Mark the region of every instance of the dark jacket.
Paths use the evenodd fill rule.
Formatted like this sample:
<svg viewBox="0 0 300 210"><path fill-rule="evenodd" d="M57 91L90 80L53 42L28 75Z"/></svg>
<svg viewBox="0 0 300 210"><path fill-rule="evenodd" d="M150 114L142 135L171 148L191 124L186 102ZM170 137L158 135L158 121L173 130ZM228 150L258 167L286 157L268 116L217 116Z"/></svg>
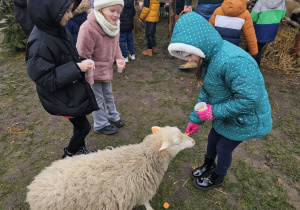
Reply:
<svg viewBox="0 0 300 210"><path fill-rule="evenodd" d="M87 11L90 9L90 5L91 5L89 0L82 0L82 1L78 7L73 11L73 18L71 18L68 22L65 27L72 35L73 39L76 45L79 29L83 22L87 20L87 15L88 15Z"/></svg>
<svg viewBox="0 0 300 210"><path fill-rule="evenodd" d="M76 44L80 27L84 21L85 22L87 19L87 12L85 12L76 15L68 21L67 26L66 24L66 28L72 35L72 37L75 43Z"/></svg>
<svg viewBox="0 0 300 210"><path fill-rule="evenodd" d="M134 0L124 0L124 7L120 17L120 23L121 21L120 27L120 31L121 33L128 32L132 31L134 28L134 17L136 13L134 5Z"/></svg>
<svg viewBox="0 0 300 210"><path fill-rule="evenodd" d="M31 20L27 11L27 0L12 0L12 1L14 4L14 15L18 23L27 36L29 36L34 26Z"/></svg>
<svg viewBox="0 0 300 210"><path fill-rule="evenodd" d="M58 25L61 19L69 7L73 2L73 0L45 0L42 5L39 0L28 0L28 9L31 19L35 25L31 34L28 39L26 51L26 58L28 75L36 84L36 88L40 99L45 109L51 114L56 115L71 116L75 117L87 115L93 111L99 109L96 102L94 95L90 86L85 80L85 76L76 63L81 61L81 59L73 42L71 34L62 26ZM74 10L81 0L75 0Z"/></svg>

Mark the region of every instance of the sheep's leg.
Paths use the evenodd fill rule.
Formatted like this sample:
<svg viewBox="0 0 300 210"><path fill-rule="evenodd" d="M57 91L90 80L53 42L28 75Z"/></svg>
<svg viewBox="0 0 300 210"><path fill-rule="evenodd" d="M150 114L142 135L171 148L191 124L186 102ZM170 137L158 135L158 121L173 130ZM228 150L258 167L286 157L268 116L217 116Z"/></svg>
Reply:
<svg viewBox="0 0 300 210"><path fill-rule="evenodd" d="M150 201L146 202L145 201L144 205L146 208L146 210L154 210L151 206L149 202Z"/></svg>

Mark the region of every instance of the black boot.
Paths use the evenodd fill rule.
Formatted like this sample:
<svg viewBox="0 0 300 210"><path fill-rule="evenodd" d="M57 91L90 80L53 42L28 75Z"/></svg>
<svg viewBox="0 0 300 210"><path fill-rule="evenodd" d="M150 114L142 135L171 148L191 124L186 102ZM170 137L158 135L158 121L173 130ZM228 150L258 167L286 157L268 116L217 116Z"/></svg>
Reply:
<svg viewBox="0 0 300 210"><path fill-rule="evenodd" d="M202 190L209 190L218 187L222 186L224 182L224 177L226 176L221 176L219 175L214 171L207 176L208 177L203 177L199 179L195 179L194 181L194 185L197 189Z"/></svg>
<svg viewBox="0 0 300 210"><path fill-rule="evenodd" d="M214 170L216 165L214 159L209 159L205 157L205 160L203 165L193 170L191 174L191 178L194 179L200 178L203 177Z"/></svg>
<svg viewBox="0 0 300 210"><path fill-rule="evenodd" d="M87 149L86 143L84 146L80 147L78 151L75 153L71 153L67 151L67 148L64 148L64 155L62 157L63 159L67 157L72 157L72 156L84 154L85 155L90 153L94 153L97 151L91 150L88 148Z"/></svg>
<svg viewBox="0 0 300 210"><path fill-rule="evenodd" d="M62 159L63 159L67 157L73 157L71 156L76 155L67 151L67 147L63 149L64 151L64 155L63 153Z"/></svg>

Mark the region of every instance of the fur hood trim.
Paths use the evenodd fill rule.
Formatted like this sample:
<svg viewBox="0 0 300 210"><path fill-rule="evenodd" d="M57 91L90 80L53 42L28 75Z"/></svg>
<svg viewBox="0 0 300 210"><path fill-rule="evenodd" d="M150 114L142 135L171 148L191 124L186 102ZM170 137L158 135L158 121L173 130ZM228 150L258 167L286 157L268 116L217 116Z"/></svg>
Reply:
<svg viewBox="0 0 300 210"><path fill-rule="evenodd" d="M168 50L171 55L180 59L184 60L188 60L188 57L184 56L184 53L193 54L200 56L201 58L205 58L205 56L203 52L198 48L191 45L186 44L182 43L172 43L168 46Z"/></svg>
<svg viewBox="0 0 300 210"><path fill-rule="evenodd" d="M73 15L82 14L80 13L86 12L90 9L91 5L89 0L82 0L80 4L73 13Z"/></svg>

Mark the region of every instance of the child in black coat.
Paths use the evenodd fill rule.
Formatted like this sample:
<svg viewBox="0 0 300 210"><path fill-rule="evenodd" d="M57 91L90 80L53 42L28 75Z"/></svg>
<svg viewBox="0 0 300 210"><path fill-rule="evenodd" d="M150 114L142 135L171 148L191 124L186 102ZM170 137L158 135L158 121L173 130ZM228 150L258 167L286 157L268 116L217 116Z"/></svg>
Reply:
<svg viewBox="0 0 300 210"><path fill-rule="evenodd" d="M86 62L80 62L85 59L80 57L73 42L71 34L64 28L69 19L73 17L72 11L80 4L81 0L44 0L42 5L38 0L27 0L28 11L31 19L35 25L28 39L26 51L26 56L27 70L30 77L35 83L38 94L42 104L46 111L53 115L58 115L67 117L74 126L73 135L69 143L68 147L64 148L64 157L82 154L86 154L91 152L86 146L85 139L91 128L90 124L86 117L91 112L99 109L92 90L90 86L85 80L85 72L94 67L92 63Z"/></svg>

